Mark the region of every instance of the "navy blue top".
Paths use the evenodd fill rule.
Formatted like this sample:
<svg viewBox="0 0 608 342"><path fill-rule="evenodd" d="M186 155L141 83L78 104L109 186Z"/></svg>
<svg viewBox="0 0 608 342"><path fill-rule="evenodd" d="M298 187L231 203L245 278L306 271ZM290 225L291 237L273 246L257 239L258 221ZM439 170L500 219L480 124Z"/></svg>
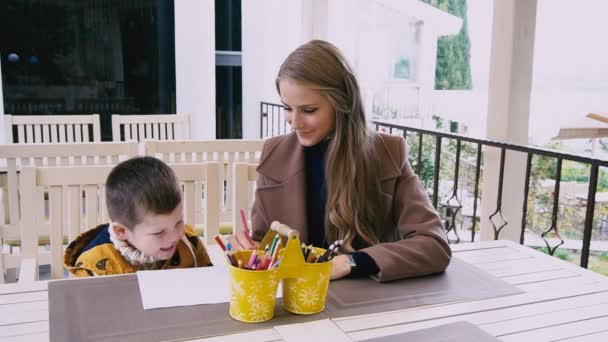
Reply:
<svg viewBox="0 0 608 342"><path fill-rule="evenodd" d="M109 228L109 224L108 224L96 235L94 239L89 242L81 252L81 254L99 245L101 245L107 243L113 243L110 239Z"/></svg>
<svg viewBox="0 0 608 342"><path fill-rule="evenodd" d="M324 140L316 145L304 148L306 165L307 195L308 239L312 245L328 248L330 242L326 241L324 224L325 208L327 200L327 189L325 173L325 155L330 141ZM352 257L357 265L356 269L352 269L351 276L367 276L378 273L379 269L375 261L366 252L355 252Z"/></svg>

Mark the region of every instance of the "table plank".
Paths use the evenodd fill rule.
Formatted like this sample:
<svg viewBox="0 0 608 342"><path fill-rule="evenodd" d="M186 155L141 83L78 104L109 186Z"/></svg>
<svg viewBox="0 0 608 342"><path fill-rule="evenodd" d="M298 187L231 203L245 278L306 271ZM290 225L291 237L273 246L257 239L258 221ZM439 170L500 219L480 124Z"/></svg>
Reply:
<svg viewBox="0 0 608 342"><path fill-rule="evenodd" d="M48 303L43 301L37 301L33 302L14 303L10 304L0 305L0 316L5 316L10 315L21 312L29 312L42 310L46 310L48 307Z"/></svg>
<svg viewBox="0 0 608 342"><path fill-rule="evenodd" d="M20 283L0 284L0 295L9 294L28 292L41 291L48 291L48 281L35 281L37 282Z"/></svg>
<svg viewBox="0 0 608 342"><path fill-rule="evenodd" d="M0 306L0 326L23 323L42 321L48 321L48 302L31 302L29 303L25 303L9 304Z"/></svg>
<svg viewBox="0 0 608 342"><path fill-rule="evenodd" d="M497 248L506 247L511 247L510 241L506 240L490 240L486 241L481 241L470 243L472 242L465 243L451 244L450 246L453 252L459 252L471 250L476 250Z"/></svg>
<svg viewBox="0 0 608 342"><path fill-rule="evenodd" d="M608 292L607 286L593 284L572 288L558 289L535 293L524 293L511 296L442 305L429 306L370 315L366 315L333 319L337 325L345 331L349 332L379 327L409 323L425 320L429 320L473 313L482 312L528 304L539 303L563 298L574 297L588 294Z"/></svg>
<svg viewBox="0 0 608 342"><path fill-rule="evenodd" d="M274 329L265 329L263 330L256 330L248 332L219 336L204 338L197 338L185 340L183 341L194 342L244 342L242 341L251 342L283 341Z"/></svg>
<svg viewBox="0 0 608 342"><path fill-rule="evenodd" d="M605 300L597 304L589 306L563 310L559 309L551 312L547 312L540 315L528 315L515 319L483 325L483 329L495 336L507 335L512 333L545 328L580 321L604 317L608 317L608 301Z"/></svg>
<svg viewBox="0 0 608 342"><path fill-rule="evenodd" d="M498 265L494 268L485 269L483 264L478 267L495 276L500 278L510 276L530 274L535 273L549 271L554 271L563 269L560 265L532 262L528 260L524 262L517 263L513 263L506 265Z"/></svg>
<svg viewBox="0 0 608 342"><path fill-rule="evenodd" d="M40 301L48 301L48 291L38 291L36 292L27 292L10 294L0 295L0 305L9 304L29 302Z"/></svg>
<svg viewBox="0 0 608 342"><path fill-rule="evenodd" d="M545 263L553 265L559 265L562 269L571 271L589 276L595 278L599 281L608 284L608 277L581 267L577 265L572 263L566 262L560 259L538 251L528 247L521 245L515 243L510 241L504 241L507 245L511 247L519 250L523 253L531 255L538 260L539 263Z"/></svg>
<svg viewBox="0 0 608 342"><path fill-rule="evenodd" d="M600 332L588 334L571 338L560 340L562 342L603 342L608 341L608 330Z"/></svg>
<svg viewBox="0 0 608 342"><path fill-rule="evenodd" d="M603 292L597 294L585 295L536 303L525 305L521 305L494 310L483 311L470 314L465 314L435 319L415 321L411 323L357 331L349 333L350 337L356 340L363 340L378 336L390 335L428 328L458 321L467 321L476 325L491 333L485 326L491 324L505 322L506 324L522 317L537 316L543 316L561 310L575 310L582 309L602 303L608 303L608 292ZM516 324L512 326L516 329Z"/></svg>
<svg viewBox="0 0 608 342"><path fill-rule="evenodd" d="M479 255L470 255L469 252L455 254L455 257L466 262L474 265L478 265L495 262L513 260L527 259L529 260L533 258L532 256L516 251L506 250L505 254Z"/></svg>
<svg viewBox="0 0 608 342"><path fill-rule="evenodd" d="M311 322L275 326L274 329L285 341L294 342L308 342L317 340L323 341L347 342L352 341L329 319L325 319Z"/></svg>
<svg viewBox="0 0 608 342"><path fill-rule="evenodd" d="M44 342L49 341L49 338L48 333L41 333L37 334L31 334L25 335L15 336L4 338L3 338L2 342L30 342L34 341L39 342Z"/></svg>
<svg viewBox="0 0 608 342"><path fill-rule="evenodd" d="M572 277L578 277L581 275L568 270L554 270L550 271L545 271L536 273L519 275L510 276L502 277L501 279L506 282L513 285L524 284L538 282L542 282L555 279L560 279Z"/></svg>
<svg viewBox="0 0 608 342"><path fill-rule="evenodd" d="M462 258L471 257L481 257L483 256L488 257L509 254L518 253L522 253L517 249L506 246L502 247L497 247L481 249L471 249L459 251L453 251L453 255L457 257L464 257Z"/></svg>
<svg viewBox="0 0 608 342"><path fill-rule="evenodd" d="M36 322L17 324L8 325L0 326L0 338L4 339L6 337L16 336L23 335L44 333L48 334L49 326L48 321L39 321L41 322Z"/></svg>
<svg viewBox="0 0 608 342"><path fill-rule="evenodd" d="M576 277L566 278L549 280L542 282L537 282L525 284L515 285L518 288L528 293L532 293L562 288L569 287L583 286L585 285L596 284L605 287L608 291L608 286L598 282L594 279L589 277L581 276Z"/></svg>
<svg viewBox="0 0 608 342"><path fill-rule="evenodd" d="M586 335L596 332L601 332L605 331L608 324L608 316L604 317L554 326L513 334L499 336L500 339L505 342L533 341L537 342L550 341Z"/></svg>

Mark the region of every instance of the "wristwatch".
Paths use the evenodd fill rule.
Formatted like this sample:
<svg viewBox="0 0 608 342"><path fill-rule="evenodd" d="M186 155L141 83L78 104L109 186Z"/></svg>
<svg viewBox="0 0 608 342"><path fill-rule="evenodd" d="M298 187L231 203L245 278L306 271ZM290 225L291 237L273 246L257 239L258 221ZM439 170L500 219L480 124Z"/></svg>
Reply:
<svg viewBox="0 0 608 342"><path fill-rule="evenodd" d="M352 254L347 254L347 262L351 267L351 274L352 274L356 273L357 267L357 265L354 259Z"/></svg>

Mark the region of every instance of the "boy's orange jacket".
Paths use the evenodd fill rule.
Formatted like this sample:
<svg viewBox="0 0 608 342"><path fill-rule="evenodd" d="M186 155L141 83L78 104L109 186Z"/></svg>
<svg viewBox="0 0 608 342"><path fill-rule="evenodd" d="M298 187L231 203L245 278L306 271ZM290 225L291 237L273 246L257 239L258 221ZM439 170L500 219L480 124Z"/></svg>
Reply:
<svg viewBox="0 0 608 342"><path fill-rule="evenodd" d="M135 273L138 269L131 265L114 246L109 237L108 224L104 224L83 233L70 243L65 252L64 257L64 267L76 276L81 277L101 275L111 275L131 273ZM178 241L177 249L172 258L166 260L160 269L185 268L195 267L195 257L197 267L212 266L209 256L200 238L193 235L192 227L186 226L186 238L192 248L192 252L183 240ZM94 241L92 248L89 244ZM86 251L84 249L88 247Z"/></svg>

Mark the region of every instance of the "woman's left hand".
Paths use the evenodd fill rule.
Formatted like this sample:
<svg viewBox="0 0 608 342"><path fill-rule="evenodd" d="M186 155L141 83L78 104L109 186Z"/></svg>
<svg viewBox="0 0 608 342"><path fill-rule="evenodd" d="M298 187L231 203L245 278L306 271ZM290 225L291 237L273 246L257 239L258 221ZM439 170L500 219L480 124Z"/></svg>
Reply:
<svg viewBox="0 0 608 342"><path fill-rule="evenodd" d="M333 260L331 272L330 279L333 280L339 279L349 275L351 272L351 265L348 263L346 254L342 254L333 258Z"/></svg>

